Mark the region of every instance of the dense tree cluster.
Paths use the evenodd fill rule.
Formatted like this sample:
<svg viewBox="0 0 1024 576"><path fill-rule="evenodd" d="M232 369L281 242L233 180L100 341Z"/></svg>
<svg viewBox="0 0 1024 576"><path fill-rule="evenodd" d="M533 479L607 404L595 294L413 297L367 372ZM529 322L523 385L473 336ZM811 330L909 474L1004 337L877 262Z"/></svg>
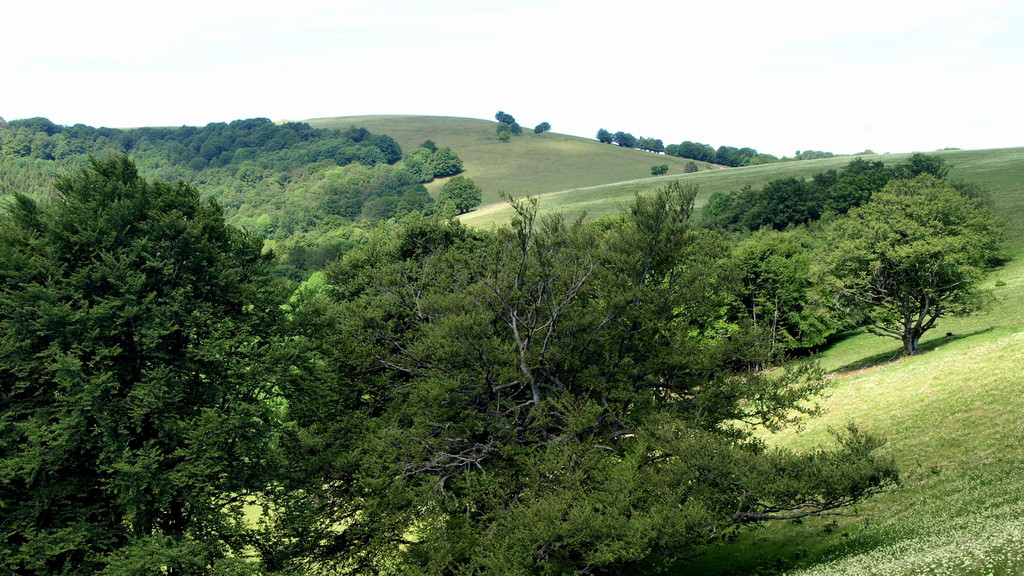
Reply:
<svg viewBox="0 0 1024 576"><path fill-rule="evenodd" d="M430 140L405 155L393 138L353 126L345 131L317 129L303 123L277 124L262 118L210 124L204 127L117 129L56 125L43 117L0 123L0 198L19 193L36 198L45 197L59 172L85 164L89 157L101 158L128 153L146 177L188 181L219 201L231 223L276 242L285 260L296 267L289 274L307 275L315 264L337 254L349 243L325 238L340 226L406 216L414 212L432 212L435 203L421 184L462 172L462 161L450 147L439 147Z"/></svg>
<svg viewBox="0 0 1024 576"><path fill-rule="evenodd" d="M870 161L857 158L840 170L831 170L817 174L810 181L794 178L775 179L757 190L749 186L737 191L717 192L710 196L702 214L706 226L719 229L752 231L767 226L777 230L814 221L827 213L844 214L851 208L861 205L869 199L872 193L884 187L895 175L893 170L880 161Z"/></svg>
<svg viewBox="0 0 1024 576"><path fill-rule="evenodd" d="M496 133L499 137L503 134L514 136L519 136L522 132L522 127L518 124L513 116L502 111L498 111L495 116L496 120L498 121L498 125L496 128Z"/></svg>
<svg viewBox="0 0 1024 576"><path fill-rule="evenodd" d="M776 359L762 319L768 301L788 302L789 294L767 269L756 292L747 287L724 237L689 225L696 189L674 183L636 199L621 215L592 222L538 216L536 202L511 201L517 215L510 227L474 232L451 220L412 215L401 223L369 229L341 258L288 297L268 274L272 257L257 238L226 225L218 205L201 201L191 185L145 181L127 158L115 156L62 179L54 199L37 202L20 195L0 216L0 470L0 560L17 574L314 574L318 573L519 574L616 573L657 570L762 521L822 515L852 504L896 480L895 464L875 454L880 441L851 427L834 447L796 453L765 447L753 427L777 428L810 411L823 382L813 365L761 370ZM368 182L393 177L379 164L364 175ZM345 168L329 184L346 190ZM748 318L748 301L757 306L757 323ZM797 236L779 244L801 246Z"/></svg>
<svg viewBox="0 0 1024 576"><path fill-rule="evenodd" d="M84 155L105 156L112 154L128 154L140 159L141 164L165 164L185 167L193 171L229 166L238 166L245 162L280 171L288 171L307 164L329 160L341 166L356 162L368 165L397 162L402 156L401 148L388 135L375 135L363 128L354 128L344 131L312 128L309 124L292 122L280 124L261 118L209 124L203 127L113 129L109 128L95 128L79 124L69 127L56 125L44 117L10 121L0 132L0 153L6 156L58 160Z"/></svg>
<svg viewBox="0 0 1024 576"><path fill-rule="evenodd" d="M967 314L980 308L986 299L976 283L999 254L999 233L990 214L973 188L944 178L950 168L938 157L914 153L907 162L889 168L880 162L855 159L842 169L823 172L808 181L791 177L770 182L758 191L749 187L734 192L712 194L704 208L704 226L737 234L739 239L733 253L745 287L743 302L750 322L768 331L773 350L791 350L816 346L838 331L861 326L874 333L901 339L903 354L919 354L921 336L942 317ZM822 218L826 223L807 227Z"/></svg>

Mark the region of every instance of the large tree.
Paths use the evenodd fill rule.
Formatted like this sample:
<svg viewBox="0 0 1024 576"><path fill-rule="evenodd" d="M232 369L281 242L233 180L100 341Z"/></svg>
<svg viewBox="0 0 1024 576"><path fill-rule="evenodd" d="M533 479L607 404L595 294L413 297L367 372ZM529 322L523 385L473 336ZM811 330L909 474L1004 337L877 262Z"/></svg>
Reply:
<svg viewBox="0 0 1024 576"><path fill-rule="evenodd" d="M447 203L451 203L459 215L467 212L480 205L482 198L482 190L471 179L462 175L458 175L451 178L442 185L437 201L439 206L443 206Z"/></svg>
<svg viewBox="0 0 1024 576"><path fill-rule="evenodd" d="M559 217L538 217L534 202L513 202L517 215L511 227L491 233L468 231L456 222L421 222L354 250L329 270L325 295L337 309L336 342L349 351L342 362L321 364L337 371L335 391L350 391L343 436L332 432L307 444L332 451L333 463L309 479L304 494L322 493L319 526L346 525L344 533L324 536L316 557L370 570L375 563L398 564L422 574L521 574L616 573L661 567L665 561L692 554L745 524L826 513L875 491L896 475L893 466L871 454L876 442L858 432L845 437L840 449L793 454L767 449L738 423L780 426L822 385L811 369L752 372L765 349L758 332L728 319L739 288L722 243L713 235L688 228L695 190L675 184L636 200L627 213L592 225ZM326 413L336 409L335 395L305 397ZM318 438L317 424L303 425L310 439ZM309 299L316 318L324 300Z"/></svg>
<svg viewBox="0 0 1024 576"><path fill-rule="evenodd" d="M259 239L226 225L220 207L203 201L192 186L145 181L125 156L93 163L59 181L54 198L39 203L20 195L0 216L0 515L0 563L17 574L150 574L155 572L199 574L237 564L246 543L242 508L248 495L266 483L272 416L267 401L274 391L269 347L280 306L267 277L268 258Z"/></svg>
<svg viewBox="0 0 1024 576"><path fill-rule="evenodd" d="M869 202L851 210L846 217L837 221L829 233L828 246L820 256L820 279L830 292L835 309L854 322L863 324L874 334L901 339L903 354L910 355L921 353L920 339L941 317L966 315L977 310L985 298L977 283L997 253L999 236L993 215L975 198L961 192L950 182L923 174L911 180L893 180L882 190L873 194Z"/></svg>

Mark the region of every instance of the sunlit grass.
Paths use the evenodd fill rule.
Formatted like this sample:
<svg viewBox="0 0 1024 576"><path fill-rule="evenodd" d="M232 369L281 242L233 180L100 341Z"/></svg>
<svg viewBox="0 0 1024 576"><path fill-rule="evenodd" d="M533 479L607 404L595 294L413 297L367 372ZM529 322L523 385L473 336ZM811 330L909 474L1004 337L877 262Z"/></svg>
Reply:
<svg viewBox="0 0 1024 576"><path fill-rule="evenodd" d="M734 547L721 547L693 564L680 564L678 574L753 574L780 573L798 576L912 574L1024 574L1024 413L1024 163L1021 150L949 152L954 176L976 182L989 192L994 205L1007 226L1009 264L993 272L983 283L996 297L987 313L956 319L943 319L925 338L926 355L893 360L900 343L868 334L852 334L836 342L819 357L823 367L833 372L828 396L823 402L827 415L771 437L771 442L799 450L829 442L828 430L853 421L865 430L888 437L885 449L901 466L904 484L859 506L856 517L771 525L741 537Z"/></svg>

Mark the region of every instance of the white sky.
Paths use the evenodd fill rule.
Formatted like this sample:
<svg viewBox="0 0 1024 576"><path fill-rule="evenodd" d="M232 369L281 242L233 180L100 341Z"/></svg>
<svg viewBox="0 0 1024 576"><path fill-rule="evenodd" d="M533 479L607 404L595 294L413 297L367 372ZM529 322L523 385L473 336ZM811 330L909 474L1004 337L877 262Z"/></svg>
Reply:
<svg viewBox="0 0 1024 576"><path fill-rule="evenodd" d="M1024 3L1017 0L864 0L856 2L809 0L506 0L378 0L204 1L53 0L46 2L17 1L0 9L0 116L8 120L42 115L57 123L115 127L196 125L252 117L299 120L317 117L371 114L422 114L492 119L498 109L512 114L527 130L545 120L558 132L593 137L599 128L661 139L667 144L688 140L756 149L781 156L810 148L838 153L928 151L953 146L967 149L1024 146Z"/></svg>

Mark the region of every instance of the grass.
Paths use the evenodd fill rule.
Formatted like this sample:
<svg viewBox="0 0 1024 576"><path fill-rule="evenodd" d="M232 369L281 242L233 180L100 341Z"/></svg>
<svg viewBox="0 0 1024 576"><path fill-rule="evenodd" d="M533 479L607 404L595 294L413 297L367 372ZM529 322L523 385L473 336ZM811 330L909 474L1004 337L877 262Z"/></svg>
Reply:
<svg viewBox="0 0 1024 576"><path fill-rule="evenodd" d="M899 342L866 334L845 335L821 355L822 365L834 373L824 416L769 438L772 443L798 450L828 443L830 430L850 421L889 440L885 450L902 467L903 485L861 505L858 517L770 525L742 536L733 546L722 547L693 563L678 565L677 574L788 574L796 576L911 574L1024 574L1024 477L1019 466L1024 458L1024 236L1024 149L943 153L954 167L952 175L987 188L997 212L1005 220L1010 261L985 280L996 296L989 313L941 321L925 341L927 354L888 362L899 349Z"/></svg>
<svg viewBox="0 0 1024 576"><path fill-rule="evenodd" d="M349 117L315 119L305 121L316 127L346 129L352 126L364 127L375 133L385 133L394 138L405 152L414 148L429 138L439 146L450 146L463 161L466 176L472 179L483 191L483 205L501 203L500 192L519 197L530 195L539 196L572 188L597 186L649 178L651 165L668 164L671 173L680 176L688 160L600 143L595 140L549 132L535 135L530 128L506 143L499 142L495 132L497 122L465 118L418 116L353 116ZM427 186L436 195L443 181L439 180Z"/></svg>

